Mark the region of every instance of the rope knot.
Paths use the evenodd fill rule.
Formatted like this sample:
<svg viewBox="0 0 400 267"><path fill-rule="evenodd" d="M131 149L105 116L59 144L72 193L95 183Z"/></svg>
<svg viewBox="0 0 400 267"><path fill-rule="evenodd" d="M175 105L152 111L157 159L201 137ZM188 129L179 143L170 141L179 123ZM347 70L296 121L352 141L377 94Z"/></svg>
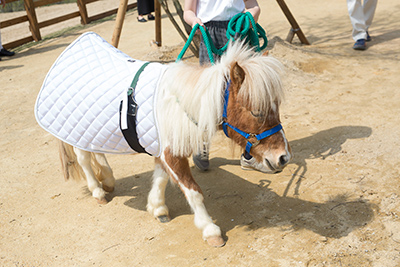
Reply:
<svg viewBox="0 0 400 267"><path fill-rule="evenodd" d="M215 64L215 62L213 54L221 56L226 50L228 46L230 40L237 41L240 37L240 40L246 39L249 44L254 47L257 52L259 52L266 48L268 44L268 41L264 29L257 23L255 21L250 11L245 13L240 13L236 15L229 21L227 30L226 34L228 41L221 49L217 49L213 43L209 33L206 27L200 27L199 23L193 27L191 32L185 45L180 53L177 58L176 62L180 61L190 44L193 39L194 35L199 28L204 39L203 40L205 45L207 49L208 54L211 64ZM260 48L260 38L263 39L263 44Z"/></svg>

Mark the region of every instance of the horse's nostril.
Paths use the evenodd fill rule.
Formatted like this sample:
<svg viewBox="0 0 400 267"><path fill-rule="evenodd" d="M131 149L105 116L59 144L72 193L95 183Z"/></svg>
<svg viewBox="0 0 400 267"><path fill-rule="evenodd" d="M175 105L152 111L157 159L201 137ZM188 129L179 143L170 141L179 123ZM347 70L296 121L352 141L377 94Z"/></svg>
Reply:
<svg viewBox="0 0 400 267"><path fill-rule="evenodd" d="M285 166L288 162L289 161L289 157L286 155L282 155L279 159L279 164L281 167Z"/></svg>

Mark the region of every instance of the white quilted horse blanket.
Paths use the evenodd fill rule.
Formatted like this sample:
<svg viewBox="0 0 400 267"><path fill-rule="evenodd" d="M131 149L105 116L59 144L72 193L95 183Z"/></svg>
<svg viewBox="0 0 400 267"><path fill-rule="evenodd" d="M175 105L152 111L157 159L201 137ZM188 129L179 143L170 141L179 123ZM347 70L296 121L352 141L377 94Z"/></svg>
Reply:
<svg viewBox="0 0 400 267"><path fill-rule="evenodd" d="M113 153L122 154L135 153L125 140L119 126L119 109L121 100L127 97L127 91L137 71L145 62L133 59L109 44L98 35L91 31L82 35L65 49L52 66L45 79L36 101L35 110L35 115L39 125L59 139L71 145L86 151L101 153ZM158 92L158 84L167 66L157 63L151 63L144 70L139 78L134 96L138 106L136 121L139 143L150 155L160 156L160 141L156 116L157 109L156 96Z"/></svg>

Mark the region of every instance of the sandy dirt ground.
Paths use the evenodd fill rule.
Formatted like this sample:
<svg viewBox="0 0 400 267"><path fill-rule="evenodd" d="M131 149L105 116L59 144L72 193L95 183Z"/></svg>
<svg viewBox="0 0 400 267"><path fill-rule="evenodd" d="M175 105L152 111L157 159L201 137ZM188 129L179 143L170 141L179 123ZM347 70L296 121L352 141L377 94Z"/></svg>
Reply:
<svg viewBox="0 0 400 267"><path fill-rule="evenodd" d="M351 27L344 1L286 1L310 42L310 46L301 45L296 37L292 45L284 41L290 26L274 0L259 0L262 10L260 23L268 33L270 54L285 64L286 72L283 78L287 94L281 109L281 118L295 155L294 159L282 173L271 175L240 170L238 148L232 152L229 141L220 133L211 148L211 170L203 174L192 167L193 173L205 193L205 203L210 214L223 231L227 244L222 248L211 248L202 240L200 231L195 228L191 212L182 193L174 185L167 188L167 202L172 218L170 223L160 224L145 211L154 159L146 155L108 155L116 180L116 190L107 196L110 201L107 205L98 205L87 190L85 182L64 181L58 157L57 141L36 124L33 111L35 100L45 76L52 64L65 47L85 31L94 31L110 42L115 21L107 21L36 45L0 62L0 266L380 266L391 267L400 266L400 117L400 22L397 18L400 11L400 4L394 0L379 1L374 23L370 30L373 40L366 51L352 51ZM174 60L183 43L167 18L163 19L163 49L154 49L148 44L154 37L154 22L138 24L135 11L126 16L119 48L132 57L144 60ZM3 39L14 38L5 28Z"/></svg>

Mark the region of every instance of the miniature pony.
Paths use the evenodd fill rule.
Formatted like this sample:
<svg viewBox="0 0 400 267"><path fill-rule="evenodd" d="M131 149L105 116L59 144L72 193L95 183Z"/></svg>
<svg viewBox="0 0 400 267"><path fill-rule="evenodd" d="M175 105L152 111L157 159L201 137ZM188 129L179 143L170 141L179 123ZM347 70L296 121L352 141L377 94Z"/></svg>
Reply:
<svg viewBox="0 0 400 267"><path fill-rule="evenodd" d="M252 156L272 173L280 172L288 163L292 157L291 149L280 124L279 107L284 95L280 75L282 67L278 60L254 51L242 42L235 42L229 46L226 52L215 65L205 67L179 62L170 64L161 78L159 92L157 97L158 111L156 115L159 123L162 155L155 158L155 167L152 186L148 198L147 211L161 222L169 221L168 208L165 204L165 189L169 179L180 187L194 213L194 224L202 231L203 237L211 246L223 246L225 242L222 237L220 228L214 224L203 203L203 195L201 189L192 176L189 165L188 158L191 154L199 152L205 141L210 142L223 123L227 136L244 149L249 149ZM85 176L90 190L99 203L106 203L105 194L114 190L115 179L104 155L84 151L61 142L60 153L66 178L73 174L72 170L78 170L77 176Z"/></svg>

